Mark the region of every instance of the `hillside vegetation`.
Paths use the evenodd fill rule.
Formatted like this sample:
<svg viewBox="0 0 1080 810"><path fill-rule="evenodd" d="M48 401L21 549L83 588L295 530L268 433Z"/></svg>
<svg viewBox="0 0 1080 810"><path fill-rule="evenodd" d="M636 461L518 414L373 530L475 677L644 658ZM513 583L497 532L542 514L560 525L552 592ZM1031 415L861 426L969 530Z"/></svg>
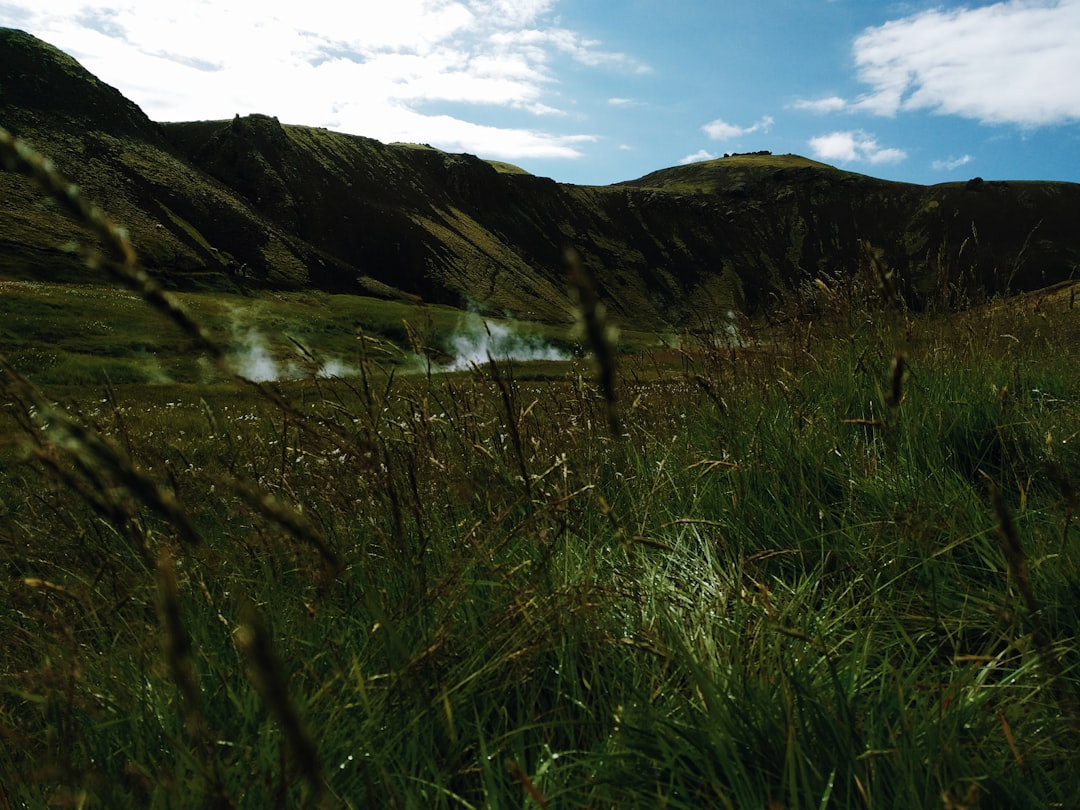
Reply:
<svg viewBox="0 0 1080 810"><path fill-rule="evenodd" d="M148 270L175 289L307 289L406 297L534 319L566 321L565 248L574 247L615 317L657 329L707 322L732 305L752 315L773 308L819 276L845 275L876 258L914 309L977 301L995 293L1035 289L1072 277L1080 260L1080 185L1060 183L977 182L926 187L884 182L791 155L747 154L655 172L642 179L600 188L561 184L478 158L294 125L258 114L228 121L157 124L66 56L21 31L0 30L0 124L46 153L134 236ZM16 277L66 282L86 278L80 261L61 250L75 235L58 213L36 203L24 179L4 174L0 208L0 272ZM230 260L247 268L242 278L227 273Z"/></svg>

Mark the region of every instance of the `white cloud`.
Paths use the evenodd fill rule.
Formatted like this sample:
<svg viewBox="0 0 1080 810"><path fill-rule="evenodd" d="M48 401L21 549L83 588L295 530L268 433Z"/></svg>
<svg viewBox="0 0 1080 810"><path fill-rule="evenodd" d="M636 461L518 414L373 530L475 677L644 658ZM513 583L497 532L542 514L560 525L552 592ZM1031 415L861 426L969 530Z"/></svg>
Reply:
<svg viewBox="0 0 1080 810"><path fill-rule="evenodd" d="M902 111L924 109L973 119L986 123L1010 123L1025 126L1038 126L1080 120L1080 32L1080 0L1007 0L975 8L926 11L868 29L854 41L854 52L859 78L873 88L855 107L890 117Z"/></svg>
<svg viewBox="0 0 1080 810"><path fill-rule="evenodd" d="M599 43L558 25L551 15L557 0L355 0L347 5L334 0L265 0L258 5L226 4L211 0L163 3L158 0L10 0L0 3L0 25L15 24L74 56L91 72L118 88L158 121L221 119L256 112L278 116L283 122L327 127L390 141L415 141L497 157L579 158L582 146L598 140L595 135L555 133L527 127L487 127L450 114L447 105L470 105L512 110L549 119L560 115L559 70L569 59L589 68L636 74L649 69L628 55L606 51Z"/></svg>
<svg viewBox="0 0 1080 810"><path fill-rule="evenodd" d="M952 171L965 165L971 162L973 158L970 154L966 154L957 158L952 157L942 160L936 160L931 164L934 171Z"/></svg>
<svg viewBox="0 0 1080 810"><path fill-rule="evenodd" d="M476 153L488 158L510 159L515 158L548 158L563 159L581 157L580 145L597 142L600 137L593 135L555 135L540 131L479 125L448 116L423 116L423 121L410 126L406 117L401 123L401 137L387 137L387 141L407 141L407 134L416 132L418 126L426 126L439 135L438 144L450 151L464 151Z"/></svg>
<svg viewBox="0 0 1080 810"><path fill-rule="evenodd" d="M724 141L733 140L741 136L758 132L768 132L775 120L770 116L764 116L757 122L747 127L731 124L721 119L717 119L702 126L702 130L711 140Z"/></svg>
<svg viewBox="0 0 1080 810"><path fill-rule="evenodd" d="M702 149L697 152L686 156L679 161L679 165L683 165L716 159L719 156L711 153L704 149Z"/></svg>
<svg viewBox="0 0 1080 810"><path fill-rule="evenodd" d="M895 163L905 160L907 155L902 149L881 147L875 138L862 131L839 131L812 138L808 143L813 155L821 160L845 163L858 162L865 162L875 165Z"/></svg>
<svg viewBox="0 0 1080 810"><path fill-rule="evenodd" d="M579 63L592 67L608 65L640 73L649 72L649 68L625 54L598 50L599 41L582 38L578 33L562 28L539 29L535 28L500 30L491 34L491 41L500 47L517 50L537 61L546 62L551 52L558 52L569 56Z"/></svg>
<svg viewBox="0 0 1080 810"><path fill-rule="evenodd" d="M848 103L845 99L837 96L831 96L818 99L801 99L794 102L791 107L795 109L804 110L817 113L826 113L842 111L847 107Z"/></svg>

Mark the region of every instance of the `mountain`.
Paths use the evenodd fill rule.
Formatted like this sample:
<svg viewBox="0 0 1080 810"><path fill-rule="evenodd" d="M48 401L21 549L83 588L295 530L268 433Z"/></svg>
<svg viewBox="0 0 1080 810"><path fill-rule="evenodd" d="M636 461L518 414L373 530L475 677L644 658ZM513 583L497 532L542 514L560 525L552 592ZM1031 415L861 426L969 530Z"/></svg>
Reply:
<svg viewBox="0 0 1080 810"><path fill-rule="evenodd" d="M913 307L949 305L990 293L1034 289L1071 277L1080 265L1080 184L984 181L924 186L886 182L792 155L750 154L659 170L637 180L601 187L560 184L505 164L417 145L391 144L254 115L227 120L161 124L150 121L139 108L60 51L21 31L0 28L0 125L40 150L129 231L147 269L170 287L190 289L320 289L449 303L552 320L566 319L566 248L575 248L613 313L641 325L684 324L734 306L757 312L823 276L830 284L892 272L895 285ZM66 246L87 238L19 174L0 171L0 277L83 280L89 273Z"/></svg>

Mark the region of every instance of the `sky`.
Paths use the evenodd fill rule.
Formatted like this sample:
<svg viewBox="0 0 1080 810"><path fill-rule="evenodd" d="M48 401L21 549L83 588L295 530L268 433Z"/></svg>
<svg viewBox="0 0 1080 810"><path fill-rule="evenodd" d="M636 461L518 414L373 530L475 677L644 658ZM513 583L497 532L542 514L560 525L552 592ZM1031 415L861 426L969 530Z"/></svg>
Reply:
<svg viewBox="0 0 1080 810"><path fill-rule="evenodd" d="M23 29L68 53L158 121L214 120L255 113L277 116L282 123L316 126L391 142L414 142L510 163L561 182L598 185L639 178L651 171L737 152L795 153L884 179L930 184L971 178L1080 181L1080 0L1010 0L966 3L877 0L304 0L168 0L0 0L0 26Z"/></svg>

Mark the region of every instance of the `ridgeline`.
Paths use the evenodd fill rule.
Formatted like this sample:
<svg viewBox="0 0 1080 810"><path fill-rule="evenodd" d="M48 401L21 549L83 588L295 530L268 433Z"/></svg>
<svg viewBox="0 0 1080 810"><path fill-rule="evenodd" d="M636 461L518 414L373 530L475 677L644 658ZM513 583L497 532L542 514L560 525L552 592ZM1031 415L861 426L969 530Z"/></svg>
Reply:
<svg viewBox="0 0 1080 810"><path fill-rule="evenodd" d="M660 170L639 179L602 187L563 184L471 155L446 153L424 145L391 144L255 115L230 120L159 124L60 51L21 31L0 28L0 125L38 149L128 229L147 269L170 288L192 290L316 289L449 304L541 320L566 319L566 248L575 248L614 315L647 326L688 325L731 307L758 313L818 278L839 279L853 273L886 274L911 308L942 308L996 294L1037 289L1071 277L1080 263L1080 184L973 180L927 187L883 181L792 155L748 154ZM0 172L0 276L75 283L89 273L68 245L82 237L23 177Z"/></svg>

